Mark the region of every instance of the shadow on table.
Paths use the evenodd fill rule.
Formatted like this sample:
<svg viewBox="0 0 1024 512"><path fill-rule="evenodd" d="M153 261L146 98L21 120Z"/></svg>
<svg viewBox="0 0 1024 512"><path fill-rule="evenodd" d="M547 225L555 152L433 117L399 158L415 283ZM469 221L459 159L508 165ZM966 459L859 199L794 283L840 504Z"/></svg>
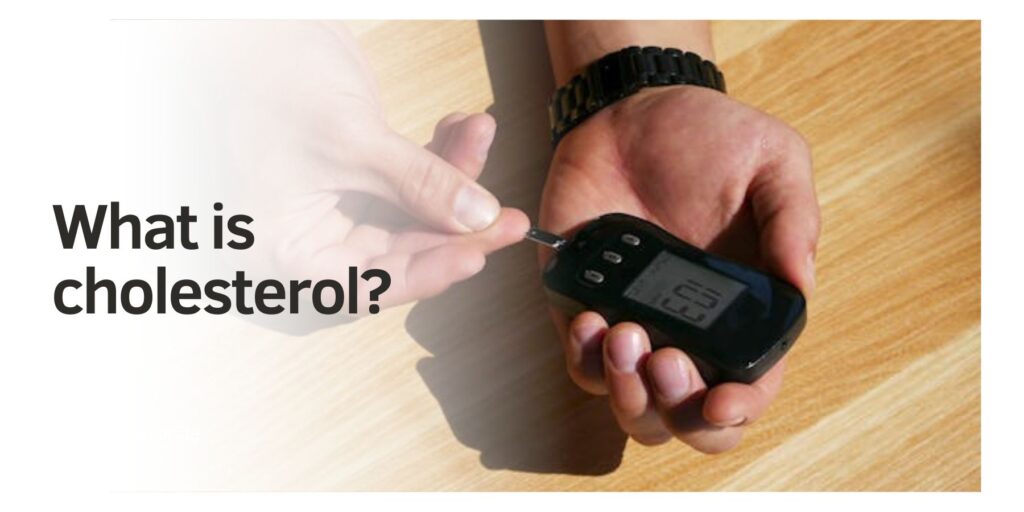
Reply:
<svg viewBox="0 0 1024 512"><path fill-rule="evenodd" d="M433 355L418 363L416 368L437 400L458 441L480 452L481 463L488 468L529 472L592 475L611 473L620 465L625 438L616 425L604 398L588 396L574 385L566 374L560 342L550 321L537 270L535 248L524 243L491 255L483 273L439 296L416 304L405 324L412 337ZM503 204L518 207L535 216L550 153L547 136L546 100L553 83L540 22L480 22L479 26L496 104L487 110L498 120L498 134L481 181L499 196Z"/></svg>

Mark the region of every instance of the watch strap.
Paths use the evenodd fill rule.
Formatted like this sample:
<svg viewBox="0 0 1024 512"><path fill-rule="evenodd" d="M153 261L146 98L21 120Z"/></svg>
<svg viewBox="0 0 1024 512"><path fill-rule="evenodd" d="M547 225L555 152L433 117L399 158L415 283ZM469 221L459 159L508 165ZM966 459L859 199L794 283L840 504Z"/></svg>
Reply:
<svg viewBox="0 0 1024 512"><path fill-rule="evenodd" d="M713 63L694 53L672 48L644 47L632 46L609 54L591 64L581 73L572 78L567 84L555 91L548 104L552 145L556 146L564 135L602 108L645 87L675 85L693 85L706 87L726 92L724 76Z"/></svg>

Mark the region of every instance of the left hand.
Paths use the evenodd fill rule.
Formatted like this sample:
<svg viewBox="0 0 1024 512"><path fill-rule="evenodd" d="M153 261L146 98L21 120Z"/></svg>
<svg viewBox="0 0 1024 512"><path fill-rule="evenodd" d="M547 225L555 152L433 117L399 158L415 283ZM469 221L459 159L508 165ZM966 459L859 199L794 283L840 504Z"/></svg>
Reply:
<svg viewBox="0 0 1024 512"><path fill-rule="evenodd" d="M187 57L204 65L194 76L207 96L201 112L206 125L217 120L225 125L214 130L224 150L223 176L213 182L223 183L232 208L250 213L258 220L250 225L258 244L251 250L232 255L243 268L262 277L316 281L330 279L346 284L348 267L383 269L390 274L391 285L377 303L384 308L430 297L481 271L488 254L521 240L529 224L525 214L513 208L501 208L496 198L478 183L497 126L489 114L451 113L436 124L433 140L423 148L395 131L386 122L374 77L357 42L342 24L323 22L236 22L210 24L189 24L186 40L200 43ZM344 318L312 314L279 318L304 331ZM358 288L358 304L368 306L370 286ZM334 304L333 291L326 290L324 303Z"/></svg>
<svg viewBox="0 0 1024 512"><path fill-rule="evenodd" d="M552 162L541 205L541 225L551 232L564 234L605 213L624 212L653 221L688 242L727 257L765 268L798 286L808 296L814 288L813 260L819 232L819 210L813 186L810 152L803 138L785 123L712 90L691 85L651 88L611 105L576 127L560 142ZM675 437L703 452L721 452L738 444L744 428L764 413L780 389L784 365L782 361L753 384L725 383L708 388L690 359L680 349L664 348L652 353L649 337L639 325L626 322L611 327L595 312L585 312L571 320L555 310L554 317L563 337L568 373L581 388L595 394L609 394L611 406L622 429L642 444L661 444ZM542 265L550 255L545 249L541 254Z"/></svg>

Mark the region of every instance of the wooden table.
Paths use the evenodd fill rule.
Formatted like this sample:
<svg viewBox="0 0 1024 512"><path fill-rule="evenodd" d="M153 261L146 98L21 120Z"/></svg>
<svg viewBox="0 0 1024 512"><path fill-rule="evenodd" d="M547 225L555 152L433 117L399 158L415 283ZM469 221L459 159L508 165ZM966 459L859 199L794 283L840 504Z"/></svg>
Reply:
<svg viewBox="0 0 1024 512"><path fill-rule="evenodd" d="M714 25L717 58L729 80L730 94L794 124L811 142L824 223L818 258L818 292L811 304L809 326L790 356L784 389L767 415L749 430L739 449L722 455L704 456L678 443L650 449L625 440L602 399L579 392L566 376L560 347L546 313L532 246L523 243L492 256L482 274L437 298L297 339L239 322L228 328L248 342L211 349L235 359L241 370L210 378L209 417L204 466L179 482L188 487L262 489L615 490L978 490L980 486L980 24L976 22L780 22L719 22ZM545 101L553 86L541 26L538 22L358 22L350 25L368 53L393 127L417 140L428 141L434 122L450 111L489 111L500 128L482 181L506 203L535 216L548 160Z"/></svg>

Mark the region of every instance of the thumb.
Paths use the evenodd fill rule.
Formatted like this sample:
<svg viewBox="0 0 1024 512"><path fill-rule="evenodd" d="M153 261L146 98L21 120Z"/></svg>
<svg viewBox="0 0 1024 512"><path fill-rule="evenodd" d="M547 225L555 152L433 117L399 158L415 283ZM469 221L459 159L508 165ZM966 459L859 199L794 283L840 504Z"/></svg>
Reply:
<svg viewBox="0 0 1024 512"><path fill-rule="evenodd" d="M391 132L384 137L377 149L376 170L384 182L389 198L410 213L427 223L452 232L462 233L484 230L496 220L500 212L500 204L493 195L443 158L395 133Z"/></svg>
<svg viewBox="0 0 1024 512"><path fill-rule="evenodd" d="M810 157L805 145L799 144L764 169L754 179L751 188L751 200L755 217L760 233L760 249L766 266L801 289L808 296L812 294L815 287L814 259L820 231L820 212L814 188Z"/></svg>

